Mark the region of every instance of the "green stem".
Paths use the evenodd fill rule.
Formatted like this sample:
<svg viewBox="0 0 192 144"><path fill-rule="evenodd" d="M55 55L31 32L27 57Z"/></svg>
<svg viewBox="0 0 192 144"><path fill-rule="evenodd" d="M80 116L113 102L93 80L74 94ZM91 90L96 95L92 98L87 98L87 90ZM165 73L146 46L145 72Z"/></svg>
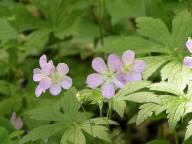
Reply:
<svg viewBox="0 0 192 144"><path fill-rule="evenodd" d="M178 136L177 135L176 131L174 131L175 143L175 144L179 144Z"/></svg>
<svg viewBox="0 0 192 144"><path fill-rule="evenodd" d="M111 120L112 112L112 105L113 101L114 100L110 99L109 104L109 106L107 114L108 124L108 128L110 126L110 122L109 121Z"/></svg>
<svg viewBox="0 0 192 144"><path fill-rule="evenodd" d="M83 112L88 120L91 127L91 132L93 136L93 132L92 123L88 116L86 111L83 105L78 101L80 105L83 110Z"/></svg>
<svg viewBox="0 0 192 144"><path fill-rule="evenodd" d="M102 119L103 115L102 108L98 108L100 109L100 116Z"/></svg>

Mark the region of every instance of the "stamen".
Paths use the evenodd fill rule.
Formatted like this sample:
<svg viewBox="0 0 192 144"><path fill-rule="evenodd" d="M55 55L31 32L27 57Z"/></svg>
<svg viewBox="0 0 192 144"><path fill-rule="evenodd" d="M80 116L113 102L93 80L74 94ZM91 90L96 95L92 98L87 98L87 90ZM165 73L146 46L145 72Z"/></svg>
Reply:
<svg viewBox="0 0 192 144"><path fill-rule="evenodd" d="M52 78L50 79L54 82L52 83L56 83L56 84L60 82L61 80L61 75L56 71L52 73L50 77Z"/></svg>

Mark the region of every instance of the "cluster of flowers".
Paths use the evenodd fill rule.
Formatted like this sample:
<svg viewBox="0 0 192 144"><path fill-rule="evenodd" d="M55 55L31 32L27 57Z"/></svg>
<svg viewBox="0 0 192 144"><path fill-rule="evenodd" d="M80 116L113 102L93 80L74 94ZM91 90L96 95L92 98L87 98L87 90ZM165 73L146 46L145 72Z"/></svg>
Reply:
<svg viewBox="0 0 192 144"><path fill-rule="evenodd" d="M97 72L90 74L87 78L86 83L88 87L93 89L100 88L102 94L105 98L109 99L115 95L115 91L119 89L124 87L128 82L138 81L142 80L142 74L146 67L144 60L135 60L135 52L131 51L132 50L128 50L123 53L121 57L115 54L109 54L107 61L107 65L101 57L97 57L92 60L92 68ZM72 84L72 80L67 74L69 73L69 69L68 65L64 63L60 63L55 67L52 60L48 61L46 55L42 55L39 60L40 68L35 68L33 72L33 80L36 82L40 82L36 88L35 93L38 98L42 93L45 93L49 88L50 93L54 96L59 95L62 89L67 89L71 88ZM20 117L17 117L15 112L13 112L10 120L15 129L19 129L24 125ZM186 56L183 62L188 68L192 68L192 56ZM186 46L190 53L192 53L192 39L189 37L186 43Z"/></svg>
<svg viewBox="0 0 192 144"><path fill-rule="evenodd" d="M142 80L142 74L146 66L144 60L135 60L135 53L130 50L125 51L120 59L119 55L111 54L108 56L107 65L105 63L103 59L99 57L93 59L92 64L92 68L97 72L92 74L88 75L86 82L88 87L94 89L100 87L103 96L108 99L114 96L116 90L124 87L126 83L136 81ZM62 88L67 89L71 88L72 84L72 80L67 74L69 73L69 69L68 65L64 63L60 63L55 67L52 60L48 61L46 55L42 55L39 60L40 68L35 68L33 72L33 80L39 83L35 91L36 96L38 97L48 89L52 95L55 96L60 94ZM21 118L17 116L14 111L11 116L10 121L17 131L23 127L23 122Z"/></svg>
<svg viewBox="0 0 192 144"><path fill-rule="evenodd" d="M135 60L135 54L132 50L128 50L123 53L121 58L115 54L109 54L107 61L107 65L102 58L98 57L92 60L92 68L97 72L88 75L86 82L88 87L93 89L97 88L101 88L101 93L105 98L109 99L115 95L115 90L122 88L129 82L138 81L142 80L142 74L145 69L146 65L143 60ZM68 65L64 63L60 63L55 67L52 60L48 61L46 55L42 55L39 60L40 68L35 68L33 72L33 80L39 83L35 91L36 96L39 97L43 93L45 93L49 88L50 93L54 96L59 95L62 89L69 89L72 85L72 79L65 74L69 74L69 69ZM20 117L17 117L15 112L13 112L10 120L13 126L18 130L22 128L23 123ZM186 56L183 62L188 68L192 68L192 56ZM189 37L186 43L186 46L190 53L192 53L192 39Z"/></svg>
<svg viewBox="0 0 192 144"><path fill-rule="evenodd" d="M116 90L125 86L125 84L129 82L142 80L142 74L146 66L144 61L142 60L135 60L135 54L132 50L128 50L123 53L123 54L121 58L117 55L113 54L108 55L107 66L105 63L103 59L99 57L93 59L92 63L92 67L97 73L90 74L87 78L86 82L90 88L96 88L100 86L101 86L101 91L103 96L108 99L114 96Z"/></svg>
<svg viewBox="0 0 192 144"><path fill-rule="evenodd" d="M90 74L87 78L86 82L89 88L95 89L96 88L101 88L102 95L106 98L110 98L114 95L116 90L125 86L125 84L129 82L142 80L142 74L146 66L144 61L142 60L135 60L135 54L132 50L128 50L123 53L123 54L121 58L119 56L115 54L111 54L108 56L107 65L105 63L103 59L99 57L93 59L92 63L92 67L96 72L97 73ZM36 96L38 97L47 90L49 89L50 93L55 96L59 94L60 93L62 88L65 89L69 89L72 85L72 80L69 76L65 75L68 74L69 70L68 65L64 63L59 63L56 68L53 63L53 61L47 61L47 57L44 55L40 57L39 64L40 64L40 68L35 68L33 72L33 80L39 83L35 91Z"/></svg>

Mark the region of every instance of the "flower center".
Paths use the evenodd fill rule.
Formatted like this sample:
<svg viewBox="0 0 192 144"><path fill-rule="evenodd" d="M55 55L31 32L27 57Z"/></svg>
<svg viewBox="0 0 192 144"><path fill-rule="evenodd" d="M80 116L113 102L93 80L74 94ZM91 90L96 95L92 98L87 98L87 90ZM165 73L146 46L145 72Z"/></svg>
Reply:
<svg viewBox="0 0 192 144"><path fill-rule="evenodd" d="M56 71L54 72L50 75L50 77L53 83L57 83L56 84L60 82L61 80L61 74L60 76L59 72Z"/></svg>
<svg viewBox="0 0 192 144"><path fill-rule="evenodd" d="M125 73L129 72L132 68L132 64L127 64L126 66L125 64L122 68L122 72Z"/></svg>
<svg viewBox="0 0 192 144"><path fill-rule="evenodd" d="M110 71L106 71L104 74L104 80L107 82L111 82L115 75L115 73Z"/></svg>

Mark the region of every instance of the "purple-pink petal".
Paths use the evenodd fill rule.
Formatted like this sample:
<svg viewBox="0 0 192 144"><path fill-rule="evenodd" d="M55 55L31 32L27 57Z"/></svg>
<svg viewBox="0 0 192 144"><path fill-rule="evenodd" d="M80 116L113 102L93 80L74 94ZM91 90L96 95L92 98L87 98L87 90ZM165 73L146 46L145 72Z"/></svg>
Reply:
<svg viewBox="0 0 192 144"><path fill-rule="evenodd" d="M36 97L38 97L43 93L46 91L39 85L36 87L35 93Z"/></svg>
<svg viewBox="0 0 192 144"><path fill-rule="evenodd" d="M101 88L102 90L102 94L105 98L109 99L115 95L115 88L113 84L114 83L107 83L107 82L103 84Z"/></svg>
<svg viewBox="0 0 192 144"><path fill-rule="evenodd" d="M118 74L113 80L113 82L117 88L123 88L125 86L126 82L125 78L124 80L124 75L122 74Z"/></svg>
<svg viewBox="0 0 192 144"><path fill-rule="evenodd" d="M122 60L124 64L129 64L133 63L133 62L135 58L135 52L130 50L128 50L124 52L122 56Z"/></svg>
<svg viewBox="0 0 192 144"><path fill-rule="evenodd" d="M22 128L23 124L23 123L21 119L22 118L17 118L17 120L15 122L15 126L16 130L18 130Z"/></svg>
<svg viewBox="0 0 192 144"><path fill-rule="evenodd" d="M42 80L44 78L42 74L34 74L33 76L33 80L36 82L38 82Z"/></svg>
<svg viewBox="0 0 192 144"><path fill-rule="evenodd" d="M92 67L96 72L101 73L105 72L107 69L106 65L103 59L99 57L95 58L94 58L92 62Z"/></svg>
<svg viewBox="0 0 192 144"><path fill-rule="evenodd" d="M36 67L33 71L33 74L40 74L41 73L41 69L37 68Z"/></svg>
<svg viewBox="0 0 192 144"><path fill-rule="evenodd" d="M23 123L21 119L21 118L18 117L18 119L15 112L13 112L10 120L12 124L15 128L17 130L21 129L23 125Z"/></svg>
<svg viewBox="0 0 192 144"><path fill-rule="evenodd" d="M64 76L63 81L62 79L61 84L62 88L67 89L71 88L72 84L72 79L70 77L66 76Z"/></svg>
<svg viewBox="0 0 192 144"><path fill-rule="evenodd" d="M44 55L40 57L39 63L41 68L45 66L47 63L47 59L46 55Z"/></svg>
<svg viewBox="0 0 192 144"><path fill-rule="evenodd" d="M144 61L142 60L135 60L133 66L133 71L136 72L140 73L144 71L146 67L146 65Z"/></svg>
<svg viewBox="0 0 192 144"><path fill-rule="evenodd" d="M192 53L192 39L190 38L189 37L186 43L186 46L188 50Z"/></svg>
<svg viewBox="0 0 192 144"><path fill-rule="evenodd" d="M118 55L114 54L110 54L108 57L108 59L107 64L109 69L114 72L116 71L120 71L121 61Z"/></svg>
<svg viewBox="0 0 192 144"><path fill-rule="evenodd" d="M88 87L92 88L96 88L97 87L103 83L103 76L102 75L97 73L93 73L93 74L88 75L86 82L88 86Z"/></svg>
<svg viewBox="0 0 192 144"><path fill-rule="evenodd" d="M131 74L126 74L124 77L126 81L127 82L131 82L138 81L142 80L142 74L140 73L129 73Z"/></svg>
<svg viewBox="0 0 192 144"><path fill-rule="evenodd" d="M49 64L53 65L53 61L51 60L49 60L47 64Z"/></svg>
<svg viewBox="0 0 192 144"><path fill-rule="evenodd" d="M53 65L49 63L45 65L42 67L42 73L46 75L48 75L55 71L55 69L54 65Z"/></svg>
<svg viewBox="0 0 192 144"><path fill-rule="evenodd" d="M186 65L188 68L192 68L192 57L186 56L188 57L185 57L183 62L185 66Z"/></svg>
<svg viewBox="0 0 192 144"><path fill-rule="evenodd" d="M16 121L16 113L14 111L11 116L10 120L12 124Z"/></svg>
<svg viewBox="0 0 192 144"><path fill-rule="evenodd" d="M59 63L57 66L57 71L62 74L65 75L69 72L69 68L67 64L63 63Z"/></svg>
<svg viewBox="0 0 192 144"><path fill-rule="evenodd" d="M43 79L39 82L40 87L46 90L47 89L49 89L51 87L52 83L51 79L48 77L47 77Z"/></svg>
<svg viewBox="0 0 192 144"><path fill-rule="evenodd" d="M61 90L61 86L58 84L53 84L50 88L49 90L52 95L56 96L60 94Z"/></svg>

